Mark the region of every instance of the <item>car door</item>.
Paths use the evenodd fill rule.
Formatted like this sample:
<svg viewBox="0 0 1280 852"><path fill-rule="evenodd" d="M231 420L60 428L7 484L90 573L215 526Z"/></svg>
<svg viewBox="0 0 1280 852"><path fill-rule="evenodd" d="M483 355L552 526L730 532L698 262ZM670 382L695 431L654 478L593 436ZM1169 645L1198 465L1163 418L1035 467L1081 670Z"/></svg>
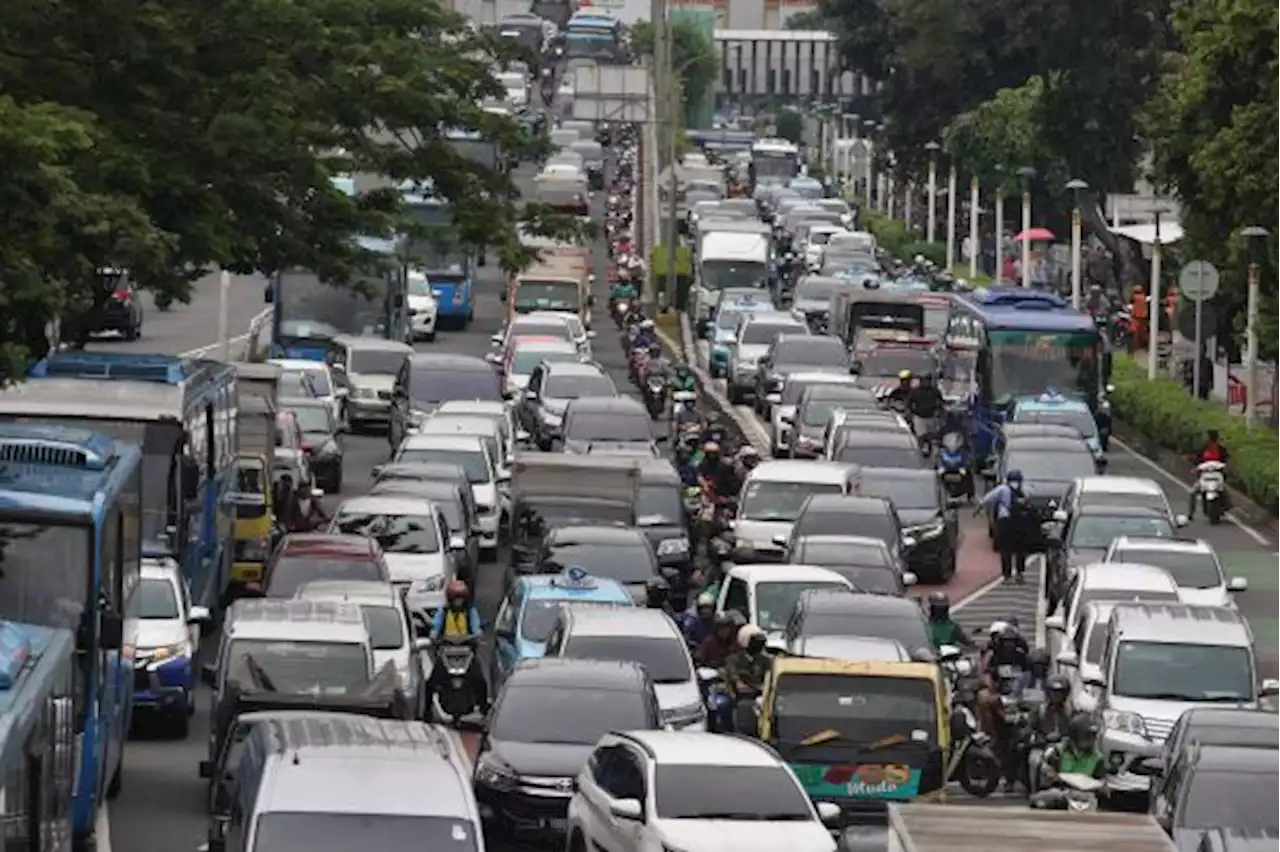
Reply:
<svg viewBox="0 0 1280 852"><path fill-rule="evenodd" d="M189 588L185 579L179 578L176 583L178 590L182 615L187 621L187 630L192 649L199 651L202 627L199 622L190 620L190 616L192 604Z"/></svg>
<svg viewBox="0 0 1280 852"><path fill-rule="evenodd" d="M737 577L730 577L722 586L720 593L719 610L723 612L738 610L744 617L749 617L751 613L750 606L750 595L746 581Z"/></svg>
<svg viewBox="0 0 1280 852"><path fill-rule="evenodd" d="M515 585L500 605L494 624L495 645L493 669L491 679L495 691L499 689L508 674L518 661L519 657L516 632L518 627L518 617L523 604L523 586Z"/></svg>
<svg viewBox="0 0 1280 852"><path fill-rule="evenodd" d="M636 799L645 805L645 783L638 758L623 745L612 745L602 749L591 776L598 794L591 797L592 839L598 852L631 852L639 849L641 823L615 817L610 810L610 802L628 799Z"/></svg>

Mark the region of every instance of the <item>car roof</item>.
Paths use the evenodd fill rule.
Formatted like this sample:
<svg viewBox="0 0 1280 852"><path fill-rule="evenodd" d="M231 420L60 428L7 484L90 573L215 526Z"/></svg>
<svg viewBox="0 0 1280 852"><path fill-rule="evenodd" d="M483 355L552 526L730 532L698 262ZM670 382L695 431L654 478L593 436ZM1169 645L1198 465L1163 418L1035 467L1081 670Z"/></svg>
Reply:
<svg viewBox="0 0 1280 852"><path fill-rule="evenodd" d="M1034 452L1069 452L1090 453L1089 449L1083 438L1077 435L1072 437L1065 436L1015 435L1009 437L1006 441L1006 452L1017 451L1021 453Z"/></svg>
<svg viewBox="0 0 1280 852"><path fill-rule="evenodd" d="M484 445L482 437L477 435L467 435L448 433L420 433L407 435L403 440L399 449L432 449L471 451L484 450Z"/></svg>
<svg viewBox="0 0 1280 852"><path fill-rule="evenodd" d="M140 564L140 577L146 579L159 579L175 581L181 576L180 566L174 561L170 559L156 559L144 558Z"/></svg>
<svg viewBox="0 0 1280 852"><path fill-rule="evenodd" d="M570 375L587 375L608 377L608 373L597 364L577 361L565 361L561 362L550 362L545 365L545 369L553 375L565 374Z"/></svg>
<svg viewBox="0 0 1280 852"><path fill-rule="evenodd" d="M1214 549L1205 539L1171 539L1143 536L1120 536L1113 541L1112 549L1135 549L1153 551L1176 552L1204 554L1214 554Z"/></svg>
<svg viewBox="0 0 1280 852"><path fill-rule="evenodd" d="M800 383L818 385L827 385L856 387L857 377L845 373L816 371L805 370L788 373L785 379L787 384Z"/></svg>
<svg viewBox="0 0 1280 852"><path fill-rule="evenodd" d="M912 447L916 445L916 440L909 430L904 428L897 430L856 431L857 422L847 424L850 428L845 431L851 433L854 439L845 439L844 448L877 447L895 448L902 447ZM855 420L858 418L849 418Z"/></svg>
<svg viewBox="0 0 1280 852"><path fill-rule="evenodd" d="M1136 517L1150 517L1167 518L1166 513L1159 507L1144 505L1085 505L1078 508L1076 516Z"/></svg>
<svg viewBox="0 0 1280 852"><path fill-rule="evenodd" d="M834 612L865 616L890 616L899 617L907 612L913 612L917 617L921 615L918 602L910 598L860 592L848 592L831 589L810 589L801 593L800 598L804 603L806 609L812 612Z"/></svg>
<svg viewBox="0 0 1280 852"><path fill-rule="evenodd" d="M937 474L934 470L922 469L912 469L863 466L858 469L855 480L855 487L858 480L868 477L879 479L891 479L895 481L910 480L914 479L933 483L937 483Z"/></svg>
<svg viewBox="0 0 1280 852"><path fill-rule="evenodd" d="M666 638L679 639L681 635L671 618L662 610L639 607L604 607L576 608L569 607L571 625L570 636L620 636L640 638Z"/></svg>
<svg viewBox="0 0 1280 852"><path fill-rule="evenodd" d="M1076 490L1080 493L1112 493L1116 494L1139 493L1164 496L1163 490L1154 480L1143 477L1134 477L1106 475L1079 477L1075 482Z"/></svg>
<svg viewBox="0 0 1280 852"><path fill-rule="evenodd" d="M483 417L506 417L509 411L505 402L482 400L451 400L439 403L432 416L450 416L472 414Z"/></svg>
<svg viewBox="0 0 1280 852"><path fill-rule="evenodd" d="M400 341L367 335L340 335L332 339L334 343L350 348L359 349L402 352L409 353L414 351L412 347Z"/></svg>
<svg viewBox="0 0 1280 852"><path fill-rule="evenodd" d="M306 555L341 556L368 556L376 552L374 540L364 536L333 533L288 533L277 546L277 553L293 556Z"/></svg>
<svg viewBox="0 0 1280 852"><path fill-rule="evenodd" d="M329 368L328 364L322 361L315 361L304 359L269 359L267 363L274 364L289 372L308 371L316 372L323 371L328 372Z"/></svg>
<svg viewBox="0 0 1280 852"><path fill-rule="evenodd" d="M1074 427L1066 424L1048 423L1011 422L1003 425L1001 431L1007 441L1021 441L1026 439L1035 438L1069 437L1074 438L1080 436L1080 432Z"/></svg>
<svg viewBox="0 0 1280 852"><path fill-rule="evenodd" d="M802 393L802 399L811 398L822 399L865 398L869 400L875 400L875 394L872 390L856 385L857 378L852 376L843 377L839 374L833 373L825 373L826 379L819 383L806 387ZM793 377L802 374L792 374Z"/></svg>
<svg viewBox="0 0 1280 852"><path fill-rule="evenodd" d="M610 661L575 658L551 657L521 660L504 683L504 690L526 686L538 686L632 692L643 686L648 678L640 663L628 661Z"/></svg>
<svg viewBox="0 0 1280 852"><path fill-rule="evenodd" d="M807 497L802 509L802 513L812 512L820 512L846 514L884 514L887 507L891 506L890 498L860 495L814 494Z"/></svg>
<svg viewBox="0 0 1280 852"><path fill-rule="evenodd" d="M417 351L407 359L413 369L426 368L475 371L484 370L492 373L493 368L489 363L481 358L454 353L432 352L426 353Z"/></svg>
<svg viewBox="0 0 1280 852"><path fill-rule="evenodd" d="M876 637L832 636L800 636L793 641L793 653L805 657L846 660L887 661L909 662L913 661L911 654L899 641Z"/></svg>
<svg viewBox="0 0 1280 852"><path fill-rule="evenodd" d="M1247 641L1249 634L1247 626L1239 612L1229 607L1200 606L1173 602L1126 602L1116 606L1111 615L1111 619L1127 640L1165 642L1177 641L1192 644L1240 646Z"/></svg>
<svg viewBox="0 0 1280 852"><path fill-rule="evenodd" d="M591 525L568 525L554 528L547 533L548 540L553 544L561 546L578 545L591 545L616 546L636 544L645 542L644 534L637 529L621 526Z"/></svg>
<svg viewBox="0 0 1280 852"><path fill-rule="evenodd" d="M571 586L557 585L563 575L527 575L519 578L519 583L524 588L526 600L549 600L570 603L581 601L613 603L630 606L634 602L631 593L620 583L613 579L601 577L592 577L592 585L587 588L576 588Z"/></svg>
<svg viewBox="0 0 1280 852"><path fill-rule="evenodd" d="M764 460L748 475L748 481L783 482L804 482L841 483L848 481L852 473L851 465L836 462L804 460Z"/></svg>
<svg viewBox="0 0 1280 852"><path fill-rule="evenodd" d="M844 344L839 338L810 334L806 328L805 333L793 333L787 332L781 333L776 337L774 342L775 346L793 341L802 340L809 344L825 346L832 348L839 347L843 350Z"/></svg>
<svg viewBox="0 0 1280 852"><path fill-rule="evenodd" d="M467 480L466 470L460 465L443 462L391 462L377 467L376 480L404 478L412 481L416 478L424 481L441 480L452 482L456 480ZM417 473L417 477L409 475Z"/></svg>
<svg viewBox="0 0 1280 852"><path fill-rule="evenodd" d="M568 339L541 335L527 335L517 334L512 336L511 347L516 350L531 349L535 351L554 351L577 352L577 345Z"/></svg>
<svg viewBox="0 0 1280 852"><path fill-rule="evenodd" d="M769 582L829 583L851 586L848 580L838 573L829 569L813 565L791 564L760 563L756 564L738 564L729 570L729 576L743 580L750 584Z"/></svg>
<svg viewBox="0 0 1280 852"><path fill-rule="evenodd" d="M814 545L836 545L843 544L848 545L875 546L887 550L889 546L881 539L876 537L836 534L819 534L815 535L801 535L796 537L796 541Z"/></svg>
<svg viewBox="0 0 1280 852"><path fill-rule="evenodd" d="M277 414L286 414L293 409L306 408L320 408L329 410L329 401L321 397L283 397L278 400L278 404L281 410Z"/></svg>
<svg viewBox="0 0 1280 852"><path fill-rule="evenodd" d="M438 510L434 503L420 497L382 494L358 496L344 499L334 514L342 514L347 512L380 515L406 515L419 516Z"/></svg>
<svg viewBox="0 0 1280 852"><path fill-rule="evenodd" d="M632 740L641 745L659 765L679 765L757 767L771 767L780 765L778 758L762 744L751 738L701 732L646 731L619 732L619 736Z"/></svg>
<svg viewBox="0 0 1280 852"><path fill-rule="evenodd" d="M643 404L634 398L623 396L614 397L581 397L571 400L567 406L566 413L624 413L628 414L639 413L648 417L648 413Z"/></svg>
<svg viewBox="0 0 1280 852"><path fill-rule="evenodd" d="M451 434L485 436L486 437L496 435L502 430L495 418L462 413L442 412L436 410L419 425L418 434Z"/></svg>
<svg viewBox="0 0 1280 852"><path fill-rule="evenodd" d="M1198 706L1184 711L1181 717L1192 731L1192 738L1195 738L1194 727L1201 726L1218 728L1261 729L1280 736L1276 714L1265 710L1234 707Z"/></svg>
<svg viewBox="0 0 1280 852"><path fill-rule="evenodd" d="M1138 563L1091 563L1080 568L1080 581L1082 588L1092 590L1141 591L1177 591L1178 587L1169 572L1159 567Z"/></svg>
<svg viewBox="0 0 1280 852"><path fill-rule="evenodd" d="M1201 770L1275 774L1277 759L1274 750L1248 747L1222 746L1203 745L1199 747L1199 752L1194 761L1195 769Z"/></svg>
<svg viewBox="0 0 1280 852"><path fill-rule="evenodd" d="M310 581L300 585L294 597L298 599L344 602L361 605L396 606L398 595L391 583L387 582L360 580L327 579Z"/></svg>

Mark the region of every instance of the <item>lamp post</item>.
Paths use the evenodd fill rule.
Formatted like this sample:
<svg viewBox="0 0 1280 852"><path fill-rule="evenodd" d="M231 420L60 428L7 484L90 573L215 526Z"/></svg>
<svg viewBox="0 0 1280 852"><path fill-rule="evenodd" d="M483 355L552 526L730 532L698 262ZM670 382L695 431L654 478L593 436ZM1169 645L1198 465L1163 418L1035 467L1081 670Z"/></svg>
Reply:
<svg viewBox="0 0 1280 852"><path fill-rule="evenodd" d="M1244 414L1247 425L1254 426L1256 419L1256 405L1259 393L1257 368L1258 352L1257 330L1259 309L1260 265L1257 260L1263 247L1263 243L1271 235L1265 228L1258 226L1250 226L1242 229L1241 234L1246 240L1249 256L1247 280L1246 331L1246 347L1244 355L1247 385Z"/></svg>
<svg viewBox="0 0 1280 852"><path fill-rule="evenodd" d="M869 210L874 208L873 198L874 182L874 142L873 138L878 124L873 119L865 119L863 123L866 146L865 175L865 191L866 205Z"/></svg>
<svg viewBox="0 0 1280 852"><path fill-rule="evenodd" d="M925 147L928 153L927 208L926 237L928 243L933 243L936 235L935 230L937 182L937 154L941 147L937 141L930 141Z"/></svg>
<svg viewBox="0 0 1280 852"><path fill-rule="evenodd" d="M1154 217L1155 230L1151 253L1151 270L1148 294L1149 302L1147 313L1149 318L1148 379L1153 381L1156 377L1158 362L1158 342L1161 299L1160 289L1161 279L1162 249L1160 227L1160 211L1156 209Z"/></svg>
<svg viewBox="0 0 1280 852"><path fill-rule="evenodd" d="M1081 204L1084 192L1088 189L1088 184L1080 179L1072 179L1066 183L1065 188L1072 192L1073 200L1071 227L1071 289L1072 307L1076 310L1080 310L1082 290L1081 272L1082 210Z"/></svg>
<svg viewBox="0 0 1280 852"><path fill-rule="evenodd" d="M1003 271L1004 249L1003 237L1004 207L1004 166L998 164L994 167L996 173L993 229L995 245L995 269L993 277L997 284L1003 283Z"/></svg>
<svg viewBox="0 0 1280 852"><path fill-rule="evenodd" d="M955 247L958 185L957 169L953 160L949 168L948 182L946 253L946 264L949 272L955 264Z"/></svg>
<svg viewBox="0 0 1280 852"><path fill-rule="evenodd" d="M1024 166L1017 169L1016 174L1020 178L1022 194L1021 198L1022 212L1021 231L1026 232L1032 228L1031 183L1036 174L1036 170L1029 166ZM1021 242L1021 283L1023 287L1029 287L1031 278L1031 250L1030 241L1026 239L1024 234L1024 238Z"/></svg>
<svg viewBox="0 0 1280 852"><path fill-rule="evenodd" d="M970 187L970 212L969 233L970 243L969 276L971 280L976 277L979 251L979 208L980 198L978 177L976 175L971 178Z"/></svg>

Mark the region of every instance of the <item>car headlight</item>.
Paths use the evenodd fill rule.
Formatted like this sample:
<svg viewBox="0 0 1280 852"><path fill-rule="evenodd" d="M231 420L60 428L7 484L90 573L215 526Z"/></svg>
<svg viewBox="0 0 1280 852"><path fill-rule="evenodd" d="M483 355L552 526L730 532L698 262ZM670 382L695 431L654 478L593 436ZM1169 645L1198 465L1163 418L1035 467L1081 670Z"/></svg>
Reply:
<svg viewBox="0 0 1280 852"><path fill-rule="evenodd" d="M550 426L557 426L561 425L562 421L561 415L546 409L542 409L540 412L540 416L543 422Z"/></svg>
<svg viewBox="0 0 1280 852"><path fill-rule="evenodd" d="M411 411L408 418L410 424L415 427L421 426L428 416L426 413L415 411Z"/></svg>
<svg viewBox="0 0 1280 852"><path fill-rule="evenodd" d="M371 388L356 388L357 398L370 399L376 398L377 395L375 390Z"/></svg>
<svg viewBox="0 0 1280 852"><path fill-rule="evenodd" d="M918 538L925 539L939 537L945 530L945 521L940 518L927 524L914 528L911 532Z"/></svg>
<svg viewBox="0 0 1280 852"><path fill-rule="evenodd" d="M157 648L152 651L150 657L150 662L157 663L181 657L186 657L191 655L191 647L189 643L185 641Z"/></svg>
<svg viewBox="0 0 1280 852"><path fill-rule="evenodd" d="M236 552L235 557L236 561L253 562L265 562L270 552L271 544L269 537L255 540L239 542L236 546Z"/></svg>
<svg viewBox="0 0 1280 852"><path fill-rule="evenodd" d="M704 712L704 707L700 702L662 710L660 714L663 724L684 724L691 723L701 718Z"/></svg>
<svg viewBox="0 0 1280 852"><path fill-rule="evenodd" d="M657 549L657 553L658 557L667 556L683 555L688 553L690 547L690 543L686 537L667 539L660 542Z"/></svg>
<svg viewBox="0 0 1280 852"><path fill-rule="evenodd" d="M475 781L499 790L505 790L514 789L518 780L517 776L507 766L485 756L477 764L474 776Z"/></svg>
<svg viewBox="0 0 1280 852"><path fill-rule="evenodd" d="M1112 710L1104 710L1103 715L1103 720L1107 729L1121 733L1134 735L1149 739L1149 735L1141 716L1132 712Z"/></svg>
<svg viewBox="0 0 1280 852"><path fill-rule="evenodd" d="M439 575L416 580L410 584L410 593L423 594L441 591L444 586L445 579L443 575Z"/></svg>

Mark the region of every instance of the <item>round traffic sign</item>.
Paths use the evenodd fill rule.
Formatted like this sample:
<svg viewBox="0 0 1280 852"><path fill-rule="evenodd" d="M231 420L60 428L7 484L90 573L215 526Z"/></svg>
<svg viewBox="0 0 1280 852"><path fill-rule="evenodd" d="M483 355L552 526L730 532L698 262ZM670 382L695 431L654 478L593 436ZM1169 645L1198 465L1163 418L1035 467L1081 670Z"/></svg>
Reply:
<svg viewBox="0 0 1280 852"><path fill-rule="evenodd" d="M1218 270L1211 263L1201 260L1193 260L1183 266L1179 276L1179 288L1184 297L1193 302L1198 302L1212 298L1218 291L1220 284L1220 276Z"/></svg>

